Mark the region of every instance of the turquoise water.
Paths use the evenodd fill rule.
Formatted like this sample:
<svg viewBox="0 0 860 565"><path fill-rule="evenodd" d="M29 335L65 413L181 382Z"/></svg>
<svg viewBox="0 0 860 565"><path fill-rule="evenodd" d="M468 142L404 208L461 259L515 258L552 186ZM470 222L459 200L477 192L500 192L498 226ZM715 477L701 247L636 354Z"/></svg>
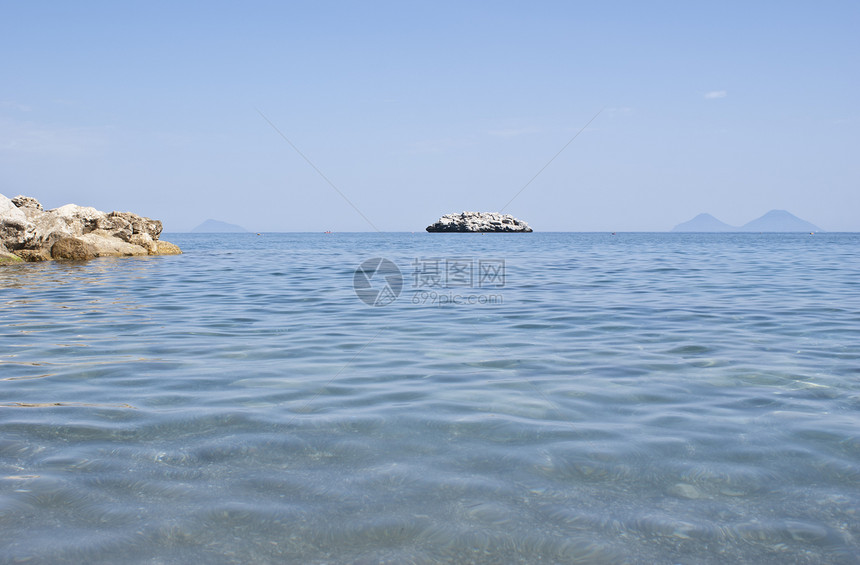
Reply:
<svg viewBox="0 0 860 565"><path fill-rule="evenodd" d="M857 563L860 539L860 235L490 234L361 234L167 235L187 252L183 256L97 260L80 264L31 264L0 268L0 562L69 563ZM402 271L402 290L393 303L368 307L354 291L356 267L371 257L387 258ZM481 265L500 266L505 277L481 277ZM462 283L463 265L471 266L472 280ZM371 288L385 288L379 277L370 277Z"/></svg>

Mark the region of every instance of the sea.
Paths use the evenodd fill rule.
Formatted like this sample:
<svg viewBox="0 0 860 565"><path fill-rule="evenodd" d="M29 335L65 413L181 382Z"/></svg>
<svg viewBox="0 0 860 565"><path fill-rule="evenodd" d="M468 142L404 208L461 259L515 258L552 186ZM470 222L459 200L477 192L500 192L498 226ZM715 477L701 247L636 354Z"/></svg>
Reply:
<svg viewBox="0 0 860 565"><path fill-rule="evenodd" d="M261 564L587 564L860 563L860 234L525 233L521 234L340 233L174 234L163 236L184 249L184 255L25 264L0 268L0 563Z"/></svg>

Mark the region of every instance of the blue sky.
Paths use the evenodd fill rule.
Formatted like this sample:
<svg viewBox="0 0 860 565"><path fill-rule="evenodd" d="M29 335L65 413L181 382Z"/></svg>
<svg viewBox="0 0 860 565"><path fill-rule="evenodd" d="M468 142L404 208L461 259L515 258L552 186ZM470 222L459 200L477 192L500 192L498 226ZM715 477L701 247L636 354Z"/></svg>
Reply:
<svg viewBox="0 0 860 565"><path fill-rule="evenodd" d="M186 231L210 217L260 231L364 231L374 229L260 117L259 109L382 231L419 231L445 213L467 210L499 211L601 108L600 116L505 209L542 231L667 230L703 211L738 226L774 208L788 210L830 231L860 231L860 141L857 104L860 91L860 2L200 2L0 2L0 193L34 195L50 208L71 202L107 210L130 210L164 220L166 231Z"/></svg>

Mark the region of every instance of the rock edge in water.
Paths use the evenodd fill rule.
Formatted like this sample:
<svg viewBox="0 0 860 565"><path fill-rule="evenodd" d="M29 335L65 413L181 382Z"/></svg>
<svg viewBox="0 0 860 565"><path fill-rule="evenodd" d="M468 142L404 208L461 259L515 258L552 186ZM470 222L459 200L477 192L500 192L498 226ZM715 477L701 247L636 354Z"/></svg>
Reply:
<svg viewBox="0 0 860 565"><path fill-rule="evenodd" d="M19 196L10 199L0 193L0 265L16 263L23 261L68 260L80 261L100 257L163 255L181 254L179 247L166 241L158 241L162 230L162 222L127 212L102 212L91 207L84 207L70 204L46 211L34 197Z"/></svg>
<svg viewBox="0 0 860 565"><path fill-rule="evenodd" d="M491 232L510 232L529 233L533 231L526 222L517 219L510 215L490 212L464 212L457 214L448 214L443 216L436 222L426 228L426 232L456 232L471 233L480 232L484 233Z"/></svg>

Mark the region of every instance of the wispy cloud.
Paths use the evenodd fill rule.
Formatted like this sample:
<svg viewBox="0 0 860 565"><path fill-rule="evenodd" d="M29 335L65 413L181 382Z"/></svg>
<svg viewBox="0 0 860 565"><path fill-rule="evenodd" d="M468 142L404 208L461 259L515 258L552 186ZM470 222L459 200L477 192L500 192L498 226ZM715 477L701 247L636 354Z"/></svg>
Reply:
<svg viewBox="0 0 860 565"><path fill-rule="evenodd" d="M108 145L109 128L101 127L72 127L50 126L29 122L6 120L0 118L0 153L31 153L79 156L103 151Z"/></svg>
<svg viewBox="0 0 860 565"><path fill-rule="evenodd" d="M633 113L634 109L628 106L621 106L617 107L607 107L603 112L610 117L623 116L629 115Z"/></svg>
<svg viewBox="0 0 860 565"><path fill-rule="evenodd" d="M541 131L538 127L520 127L518 128L510 128L490 130L487 133L492 136L507 138L528 134L537 133Z"/></svg>
<svg viewBox="0 0 860 565"><path fill-rule="evenodd" d="M436 139L419 140L410 144L409 153L416 154L442 153L454 150L459 150L476 146L477 142L474 136L468 136L466 137L455 137Z"/></svg>
<svg viewBox="0 0 860 565"><path fill-rule="evenodd" d="M4 101L0 100L0 108L5 109L9 109L16 110L22 112L28 112L32 109L30 106L10 101Z"/></svg>
<svg viewBox="0 0 860 565"><path fill-rule="evenodd" d="M723 90L716 91L711 91L704 94L704 99L718 99L727 97L727 91Z"/></svg>

